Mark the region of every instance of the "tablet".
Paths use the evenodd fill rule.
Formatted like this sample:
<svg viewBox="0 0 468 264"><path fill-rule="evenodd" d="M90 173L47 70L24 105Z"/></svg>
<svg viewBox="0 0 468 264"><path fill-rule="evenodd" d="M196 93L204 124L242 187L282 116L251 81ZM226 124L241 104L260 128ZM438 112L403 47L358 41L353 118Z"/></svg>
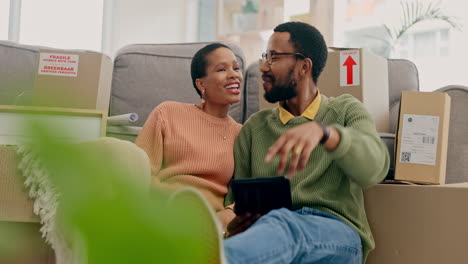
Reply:
<svg viewBox="0 0 468 264"><path fill-rule="evenodd" d="M258 213L263 215L274 209L283 208L291 209L292 207L290 184L289 179L281 176L277 177L252 178L246 179L234 179L231 181L231 185L234 201L235 203L234 212L238 215L248 212L255 214Z"/></svg>

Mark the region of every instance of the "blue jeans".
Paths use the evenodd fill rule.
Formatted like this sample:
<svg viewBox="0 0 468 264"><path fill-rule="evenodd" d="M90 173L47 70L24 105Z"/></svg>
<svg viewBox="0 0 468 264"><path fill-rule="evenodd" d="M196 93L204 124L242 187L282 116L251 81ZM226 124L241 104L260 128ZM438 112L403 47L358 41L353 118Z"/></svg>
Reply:
<svg viewBox="0 0 468 264"><path fill-rule="evenodd" d="M260 263L264 264L275 263L305 263L362 264L362 251L361 240L357 231L334 215L315 209L305 207L295 211L284 209L273 210L259 219L247 230L224 241L225 254L228 264L234 264L238 263L247 264Z"/></svg>

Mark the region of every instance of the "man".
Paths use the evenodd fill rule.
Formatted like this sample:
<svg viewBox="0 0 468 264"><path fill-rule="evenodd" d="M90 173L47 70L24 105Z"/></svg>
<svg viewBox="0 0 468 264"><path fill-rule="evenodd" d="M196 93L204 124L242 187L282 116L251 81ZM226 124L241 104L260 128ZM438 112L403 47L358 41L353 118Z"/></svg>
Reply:
<svg viewBox="0 0 468 264"><path fill-rule="evenodd" d="M291 181L293 210L282 209L274 210L263 216L247 214L235 217L227 227L229 236L224 243L225 253L229 264L242 263L362 263L375 245L365 214L362 189L379 182L385 177L389 166L389 156L375 129L371 116L360 102L349 94L330 99L320 93L317 86L318 78L326 63L327 47L320 32L308 24L297 22L287 22L276 27L268 42L267 51L263 56L263 62L260 66L266 99L272 103L279 102L279 107L261 111L253 115L244 125L235 144L235 178L264 177L287 174ZM225 201L226 206L233 203L230 192Z"/></svg>

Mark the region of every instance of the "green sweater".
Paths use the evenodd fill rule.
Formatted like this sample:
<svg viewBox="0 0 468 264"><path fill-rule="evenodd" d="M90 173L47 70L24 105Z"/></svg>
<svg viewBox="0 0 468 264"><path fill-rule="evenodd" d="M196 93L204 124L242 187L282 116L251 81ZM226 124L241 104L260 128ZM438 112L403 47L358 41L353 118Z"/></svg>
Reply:
<svg viewBox="0 0 468 264"><path fill-rule="evenodd" d="M357 230L362 240L364 261L375 245L367 220L364 207L363 188L376 184L383 180L387 173L389 166L389 155L386 147L377 134L372 118L361 102L349 95L344 95L334 98L328 98L322 95L322 101L315 119L338 130L341 136L341 140L337 148L331 152L326 151L323 146L319 145L314 149L304 170L296 174L291 180L291 185L293 208L309 207L321 210L337 216ZM279 159L277 155L269 164L263 162L269 147L288 129L312 121L299 115L284 125L279 118L279 108L274 108L261 111L251 116L243 126L234 146L235 167L234 178L269 177L277 175L277 171ZM232 195L230 190L225 201L226 205L232 204Z"/></svg>

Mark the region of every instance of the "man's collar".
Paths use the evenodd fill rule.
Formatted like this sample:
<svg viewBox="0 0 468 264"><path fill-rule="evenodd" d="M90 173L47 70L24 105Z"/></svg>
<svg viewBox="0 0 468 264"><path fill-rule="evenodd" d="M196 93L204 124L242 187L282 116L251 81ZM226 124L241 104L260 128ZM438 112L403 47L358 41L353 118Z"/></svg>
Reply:
<svg viewBox="0 0 468 264"><path fill-rule="evenodd" d="M321 96L320 91L317 91L317 95L313 101L311 103L305 110L301 115L302 116L312 120L314 119L317 113L320 106L321 100ZM294 116L279 104L279 117L281 121L283 124L287 124Z"/></svg>

